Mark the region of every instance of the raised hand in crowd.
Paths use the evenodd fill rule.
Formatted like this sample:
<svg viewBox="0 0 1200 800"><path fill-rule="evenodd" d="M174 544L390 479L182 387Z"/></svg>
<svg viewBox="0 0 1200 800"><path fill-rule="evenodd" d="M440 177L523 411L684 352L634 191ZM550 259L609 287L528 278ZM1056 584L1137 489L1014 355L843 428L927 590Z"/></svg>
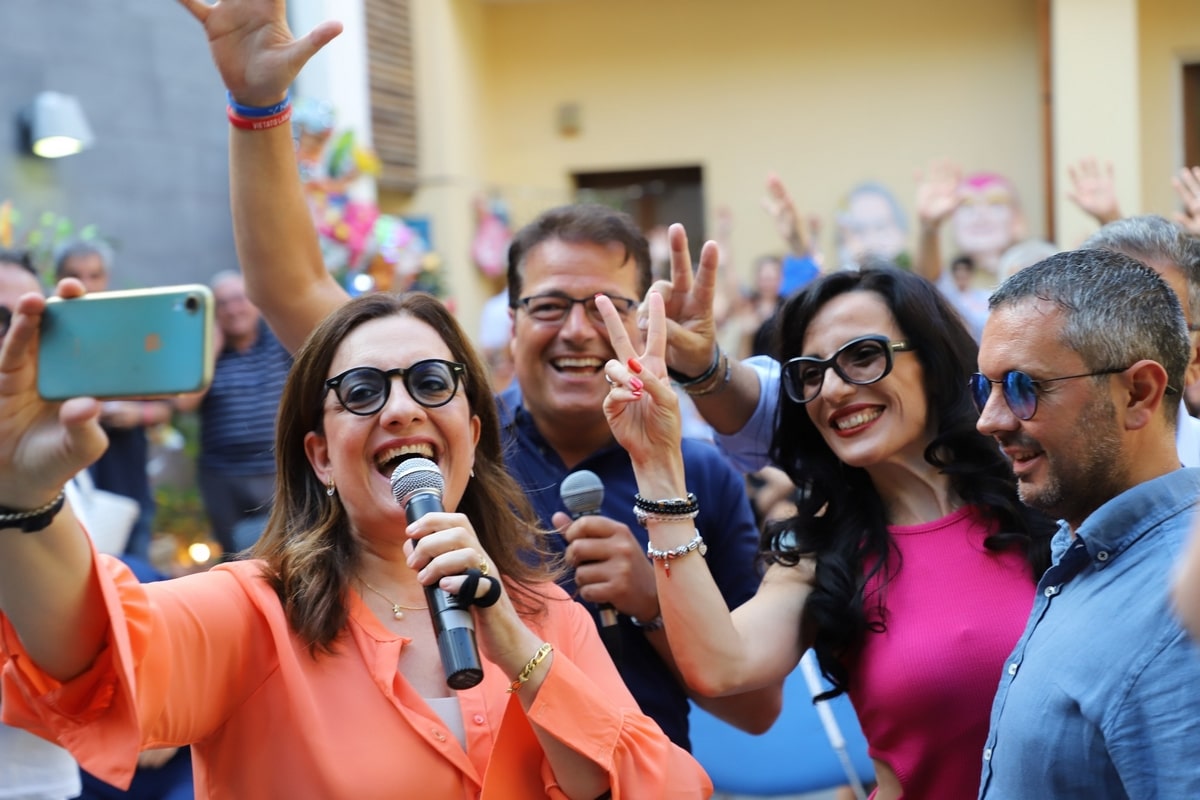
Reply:
<svg viewBox="0 0 1200 800"><path fill-rule="evenodd" d="M1122 218L1116 194L1112 161L1101 164L1097 158L1090 156L1081 159L1068 167L1068 174L1071 184L1067 191L1067 197L1083 211L1094 218L1101 226Z"/></svg>
<svg viewBox="0 0 1200 800"><path fill-rule="evenodd" d="M719 373L728 367L730 377L719 392L689 393L702 416L719 433L739 430L751 415L758 401L759 387L757 376L735 358L731 358L719 348L713 307L719 273L719 249L714 241L704 243L698 267L693 273L685 228L677 223L670 226L669 233L671 248L671 279L654 281L638 310L639 328L648 328L650 302L654 295L660 296L664 304L667 330L665 358L675 374L685 379L703 376L720 377Z"/></svg>
<svg viewBox="0 0 1200 800"><path fill-rule="evenodd" d="M1172 177L1172 185L1183 205L1184 210L1174 215L1175 220L1192 235L1200 236L1200 167L1183 167L1176 177Z"/></svg>
<svg viewBox="0 0 1200 800"><path fill-rule="evenodd" d="M791 253L797 256L812 256L815 245L810 224L797 210L794 200L780 177L772 172L767 178L766 193L761 202L762 207L772 219L781 238L787 245Z"/></svg>
<svg viewBox="0 0 1200 800"><path fill-rule="evenodd" d="M962 203L964 198L961 191L962 169L957 163L948 158L934 159L924 170L918 170L916 174L917 183L915 201L918 220L918 239L914 264L914 271L931 281L937 282L943 271L940 237L942 226Z"/></svg>
<svg viewBox="0 0 1200 800"><path fill-rule="evenodd" d="M289 124L263 130L234 132L230 140L230 159L239 166L231 172L232 223L248 294L270 322L273 330L287 349L294 353L322 320L349 297L325 266L305 195L297 175L297 163ZM273 107L283 102L305 63L343 30L340 22L324 21L303 36L294 37L287 24L284 0L206 3L201 0L179 0L204 27L216 67L234 102L251 107ZM247 265L272 264L271 270L247 268Z"/></svg>

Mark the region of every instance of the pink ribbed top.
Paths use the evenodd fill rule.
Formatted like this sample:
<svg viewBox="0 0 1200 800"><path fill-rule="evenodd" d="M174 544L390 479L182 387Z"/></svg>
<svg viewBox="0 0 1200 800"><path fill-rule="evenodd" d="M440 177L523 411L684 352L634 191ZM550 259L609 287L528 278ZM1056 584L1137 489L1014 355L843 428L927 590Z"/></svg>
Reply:
<svg viewBox="0 0 1200 800"><path fill-rule="evenodd" d="M890 582L881 589L878 575L867 585L867 609L881 600L886 613L886 633L869 633L857 663L850 665L849 693L857 711L872 757L888 764L897 775L909 800L968 800L978 795L982 753L993 699L1005 661L1025 627L1036 589L1028 566L1021 553L988 551L982 542L992 529L970 506L932 523L889 527L899 555L892 555Z"/></svg>

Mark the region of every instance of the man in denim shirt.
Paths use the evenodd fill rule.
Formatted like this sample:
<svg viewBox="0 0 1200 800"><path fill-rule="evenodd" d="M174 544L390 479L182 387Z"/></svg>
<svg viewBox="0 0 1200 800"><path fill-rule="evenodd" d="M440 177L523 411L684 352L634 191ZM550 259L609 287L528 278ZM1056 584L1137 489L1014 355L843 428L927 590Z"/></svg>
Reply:
<svg viewBox="0 0 1200 800"><path fill-rule="evenodd" d="M1053 543L1054 564L1041 579L1030 619L1001 676L983 759L980 798L1200 798L1200 655L1170 610L1167 579L1186 537L1200 489L1200 469L1181 469L1174 439L1182 383L1190 352L1187 330L1178 300L1159 275L1125 255L1097 249L1061 253L1012 276L993 296L972 387L981 410L978 429L993 436L1012 461L1022 501L1064 521Z"/></svg>

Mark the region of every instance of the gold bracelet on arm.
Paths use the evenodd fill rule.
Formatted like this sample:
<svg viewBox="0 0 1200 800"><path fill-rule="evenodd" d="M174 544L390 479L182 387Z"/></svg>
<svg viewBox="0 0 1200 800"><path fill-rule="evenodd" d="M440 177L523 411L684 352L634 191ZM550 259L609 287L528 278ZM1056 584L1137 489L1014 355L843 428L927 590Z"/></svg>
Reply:
<svg viewBox="0 0 1200 800"><path fill-rule="evenodd" d="M509 693L517 693L525 683L529 681L536 669L549 654L553 650L553 646L547 642L541 645L534 655L525 665L506 691Z"/></svg>

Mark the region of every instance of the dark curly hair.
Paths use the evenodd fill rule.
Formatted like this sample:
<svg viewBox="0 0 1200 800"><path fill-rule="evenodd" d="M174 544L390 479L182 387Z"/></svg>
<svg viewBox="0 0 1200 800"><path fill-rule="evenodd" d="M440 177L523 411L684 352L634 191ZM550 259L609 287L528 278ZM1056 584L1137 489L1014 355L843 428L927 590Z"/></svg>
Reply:
<svg viewBox="0 0 1200 800"><path fill-rule="evenodd" d="M924 453L925 460L950 478L951 489L965 502L979 509L997 528L984 542L990 550L1020 549L1032 567L1032 576L1040 576L1049 564L1049 541L1055 527L1048 519L1020 504L1010 466L994 442L976 430L977 413L967 389L968 376L976 369L978 347L956 312L929 281L889 265L876 263L857 271L839 271L821 278L790 299L781 310L777 332L781 361L801 354L811 320L831 299L851 291L872 292L885 302L921 364L933 436ZM884 569L894 546L887 528L889 522L884 504L865 470L844 464L830 449L804 410L781 393L778 418L771 447L771 458L788 473L798 488L797 517L770 525L763 533L761 556L766 562L794 566L803 558L814 558L816 566L813 588L805 606L806 619L816 630L814 646L822 671L833 687L827 697L846 691L849 675L846 664L858 651L866 634L887 627L881 608L866 608L863 589L874 575Z"/></svg>

